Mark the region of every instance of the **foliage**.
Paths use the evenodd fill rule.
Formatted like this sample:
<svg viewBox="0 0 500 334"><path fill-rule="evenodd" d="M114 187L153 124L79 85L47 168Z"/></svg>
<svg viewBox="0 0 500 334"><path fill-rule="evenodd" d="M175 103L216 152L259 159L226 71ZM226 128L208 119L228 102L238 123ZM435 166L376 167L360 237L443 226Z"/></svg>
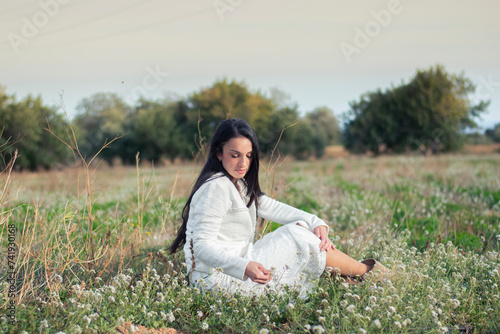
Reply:
<svg viewBox="0 0 500 334"><path fill-rule="evenodd" d="M49 107L42 104L41 97L34 97L29 95L20 101L17 101L14 95L10 96L5 94L5 89L0 86L0 118L2 126L0 129L0 147L2 147L3 161L0 162L0 169L4 169L9 163L17 148L19 155L15 165L15 169L26 169L35 170L39 168L48 168L61 165L67 163L71 157L71 153L52 135L42 128L50 125L51 129L59 136L65 136L65 126L66 122L61 114L57 113L57 109L53 107Z"/></svg>
<svg viewBox="0 0 500 334"><path fill-rule="evenodd" d="M485 131L485 135L495 142L498 143L500 142L500 123L497 123L492 129L488 129Z"/></svg>
<svg viewBox="0 0 500 334"><path fill-rule="evenodd" d="M319 107L306 114L306 119L312 124L315 129L315 132L321 131L324 132L323 136L326 137L326 145L332 145L339 144L340 140L340 130L337 118L335 116L332 110L326 107Z"/></svg>
<svg viewBox="0 0 500 334"><path fill-rule="evenodd" d="M465 144L474 145L486 145L491 144L494 142L491 137L485 134L482 134L478 132L474 132L470 133L465 134Z"/></svg>
<svg viewBox="0 0 500 334"><path fill-rule="evenodd" d="M464 137L462 133L463 129L477 127L473 119L486 109L489 103L482 101L473 106L467 96L475 91L473 83L463 75L448 74L443 67L438 65L425 71L418 71L411 81L383 92L380 90L364 94L359 101L350 102L351 109L347 115L343 135L346 148L353 152L363 152L370 151L377 154L387 150L394 152L403 152L409 150L418 150L429 151L433 153L456 151L463 146Z"/></svg>
<svg viewBox="0 0 500 334"><path fill-rule="evenodd" d="M89 159L96 155L104 145L112 140L116 137L124 134L130 132L134 119L131 108L117 95L113 93L97 93L92 96L84 99L77 106L78 113L72 122L79 135L77 138L80 150L83 156ZM134 161L135 152L129 152L127 142L119 141L100 153L101 158L111 163L114 157L118 156L122 158L126 161Z"/></svg>

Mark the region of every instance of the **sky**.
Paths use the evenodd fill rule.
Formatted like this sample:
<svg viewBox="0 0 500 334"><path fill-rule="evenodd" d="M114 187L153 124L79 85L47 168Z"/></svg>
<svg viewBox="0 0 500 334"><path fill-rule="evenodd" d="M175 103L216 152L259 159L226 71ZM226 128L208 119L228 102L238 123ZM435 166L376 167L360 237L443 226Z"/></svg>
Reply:
<svg viewBox="0 0 500 334"><path fill-rule="evenodd" d="M153 99L165 97L181 98L212 85L216 80L227 79L245 83L250 90L268 94L273 87L285 92L302 114L321 106L329 107L338 116L349 110L349 102L358 100L362 94L379 89L384 90L408 81L420 70L441 64L448 73L463 74L478 86L472 101L491 100L488 111L476 120L483 130L500 122L500 2L491 0L468 1L389 0L353 1L299 0L175 0L0 0L0 85L4 86L7 94L15 94L19 100L30 94L42 97L45 104L60 105L62 101L69 116L74 117L80 100L99 92L116 93L132 105L140 95Z"/></svg>

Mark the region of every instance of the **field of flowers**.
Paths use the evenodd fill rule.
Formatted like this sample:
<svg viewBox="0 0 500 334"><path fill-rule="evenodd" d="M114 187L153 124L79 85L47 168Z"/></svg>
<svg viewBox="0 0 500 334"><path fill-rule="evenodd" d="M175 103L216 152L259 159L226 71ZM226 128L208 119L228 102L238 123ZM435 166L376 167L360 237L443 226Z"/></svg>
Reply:
<svg viewBox="0 0 500 334"><path fill-rule="evenodd" d="M0 303L0 333L107 333L134 332L140 325L149 328L173 328L185 333L498 333L500 328L500 154L476 155L350 157L310 162L282 161L262 165L261 185L268 195L317 215L330 225L330 236L337 248L357 259L374 257L391 269L394 275L382 282L367 281L353 286L324 274L307 300L298 299L295 291L270 292L260 298L204 292L189 287L186 279L182 253L173 257L164 251L180 223L180 212L200 167L195 165L174 165L161 167L77 169L35 173L3 173L0 177L0 217L2 240ZM277 226L269 222L261 222L257 238ZM126 331L122 324L132 322Z"/></svg>

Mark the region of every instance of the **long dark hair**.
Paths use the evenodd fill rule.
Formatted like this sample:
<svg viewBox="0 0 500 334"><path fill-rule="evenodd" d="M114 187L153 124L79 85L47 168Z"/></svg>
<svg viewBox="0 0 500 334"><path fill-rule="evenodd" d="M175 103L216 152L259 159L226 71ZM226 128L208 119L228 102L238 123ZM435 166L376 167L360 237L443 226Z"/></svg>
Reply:
<svg viewBox="0 0 500 334"><path fill-rule="evenodd" d="M184 245L186 241L186 236L187 224L191 202L194 194L201 186L215 174L222 172L227 177L231 178L216 155L223 152L223 147L230 139L238 137L245 137L251 141L253 153L249 169L244 178L247 184L247 195L250 199L247 208L254 202L257 208L258 203L257 198L262 194L258 180L259 162L259 148L256 134L254 130L248 122L240 119L228 119L219 124L211 140L209 155L207 160L192 190L188 200L182 212L182 218L183 222L172 245L168 248L171 254L175 253L178 249Z"/></svg>

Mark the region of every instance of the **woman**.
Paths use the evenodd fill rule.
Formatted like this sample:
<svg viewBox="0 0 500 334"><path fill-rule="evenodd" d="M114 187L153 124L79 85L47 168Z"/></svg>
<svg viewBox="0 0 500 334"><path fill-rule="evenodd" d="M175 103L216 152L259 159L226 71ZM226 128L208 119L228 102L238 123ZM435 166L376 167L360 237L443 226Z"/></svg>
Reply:
<svg viewBox="0 0 500 334"><path fill-rule="evenodd" d="M326 268L334 268L339 273L353 282L356 277L361 277L377 265L378 270L385 268L372 259L360 263L336 249L328 237L328 225L318 217L272 199L261 192L258 179L259 161L259 150L257 138L253 129L246 121L238 119L229 119L219 124L211 141L209 157L196 182L182 213L183 222L173 243L168 250L174 254L180 247L184 246L188 275L193 285L221 289L232 292L238 291L258 294L267 289L278 289L285 284L300 289L300 296L304 298L313 285L312 281L318 278ZM270 233L253 244L257 216L285 225Z"/></svg>

